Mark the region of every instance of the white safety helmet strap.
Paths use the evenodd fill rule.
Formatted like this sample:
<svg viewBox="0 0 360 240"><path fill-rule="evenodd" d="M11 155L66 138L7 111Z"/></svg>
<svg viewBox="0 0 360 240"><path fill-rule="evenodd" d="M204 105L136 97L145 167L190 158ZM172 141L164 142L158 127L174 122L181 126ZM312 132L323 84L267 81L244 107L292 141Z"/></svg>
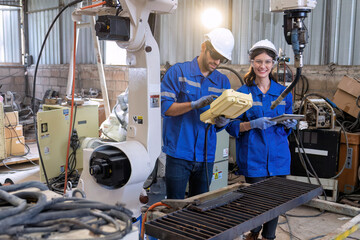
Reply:
<svg viewBox="0 0 360 240"><path fill-rule="evenodd" d="M205 41L209 41L215 50L224 57L229 60L232 60L231 56L234 45L234 39L233 35L230 30L229 30L225 28L217 28L206 34L205 35Z"/></svg>

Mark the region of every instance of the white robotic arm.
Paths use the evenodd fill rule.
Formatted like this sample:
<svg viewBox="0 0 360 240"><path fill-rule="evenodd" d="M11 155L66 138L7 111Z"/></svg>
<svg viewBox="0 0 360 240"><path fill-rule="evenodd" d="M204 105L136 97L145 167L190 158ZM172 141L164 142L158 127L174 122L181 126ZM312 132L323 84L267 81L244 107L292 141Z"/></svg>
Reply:
<svg viewBox="0 0 360 240"><path fill-rule="evenodd" d="M177 8L177 0L125 0L115 1L111 0L96 8L83 8L74 11L73 16L86 15L99 16L95 26L96 34L100 40L115 40L118 46L127 50L127 62L129 66L129 93L128 97L129 109L129 122L127 130L127 138L125 142L104 145L92 150L84 149L84 167L81 178L84 182L84 190L88 198L99 201L113 204L118 203L124 204L127 208L133 211L135 217L139 217L141 204L139 198L144 182L150 174L161 151L161 124L160 101L160 59L158 46L152 34L148 21L150 13L171 13Z"/></svg>

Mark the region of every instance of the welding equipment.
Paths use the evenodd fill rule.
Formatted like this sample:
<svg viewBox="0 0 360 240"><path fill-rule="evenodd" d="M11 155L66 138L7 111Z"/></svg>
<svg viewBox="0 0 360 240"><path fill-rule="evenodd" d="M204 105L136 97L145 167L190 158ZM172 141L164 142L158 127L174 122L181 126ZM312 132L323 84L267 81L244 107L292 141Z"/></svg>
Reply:
<svg viewBox="0 0 360 240"><path fill-rule="evenodd" d="M274 109L285 97L293 89L300 78L301 72L303 65L303 52L306 45L308 41L308 32L306 27L304 23L304 20L311 11L317 4L316 0L301 1L295 0L270 0L270 12L284 12L284 35L287 43L292 46L294 54L295 60L294 64L297 70L295 79L283 92L274 102L271 106L271 109Z"/></svg>
<svg viewBox="0 0 360 240"><path fill-rule="evenodd" d="M331 178L335 176L338 171L339 158L340 136L340 129L336 128L334 129L306 129L299 132L299 141L302 141L304 149L298 146L297 145L293 135L289 135L290 149L292 162L291 163L291 175L300 176L307 176L306 171L305 170L310 168L307 162L306 164L306 169L304 167L301 160L300 161L299 153L305 153L309 156L309 160L315 171L320 178Z"/></svg>
<svg viewBox="0 0 360 240"><path fill-rule="evenodd" d="M333 108L328 102L323 99L314 99L306 98L304 106L304 112L305 118L308 124L308 128L310 129L327 128L333 129L335 126L335 119L336 115Z"/></svg>

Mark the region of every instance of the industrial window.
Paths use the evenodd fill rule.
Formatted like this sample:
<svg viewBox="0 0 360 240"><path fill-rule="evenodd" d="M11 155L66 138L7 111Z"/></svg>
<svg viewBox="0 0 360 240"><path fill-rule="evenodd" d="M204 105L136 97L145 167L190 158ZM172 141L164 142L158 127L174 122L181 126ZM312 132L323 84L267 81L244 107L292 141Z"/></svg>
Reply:
<svg viewBox="0 0 360 240"><path fill-rule="evenodd" d="M21 45L20 22L20 7L0 6L0 64L22 64L21 55L22 57L21 49Z"/></svg>
<svg viewBox="0 0 360 240"><path fill-rule="evenodd" d="M126 65L126 49L123 49L118 46L115 41L105 41L105 56L104 63L108 65Z"/></svg>

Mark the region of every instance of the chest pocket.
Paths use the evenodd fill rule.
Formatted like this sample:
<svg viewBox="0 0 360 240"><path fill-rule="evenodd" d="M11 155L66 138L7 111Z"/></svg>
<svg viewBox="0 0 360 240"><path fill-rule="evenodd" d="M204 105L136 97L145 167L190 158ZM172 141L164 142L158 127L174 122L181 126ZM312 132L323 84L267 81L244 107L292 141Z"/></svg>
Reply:
<svg viewBox="0 0 360 240"><path fill-rule="evenodd" d="M185 77L181 77L179 78L180 86L180 93L179 100L183 102L196 100L198 92L200 92L200 83L195 82L187 79Z"/></svg>
<svg viewBox="0 0 360 240"><path fill-rule="evenodd" d="M251 107L247 112L246 110L246 115L248 119L248 120L252 120L258 118L263 117L263 112L261 108L262 107L256 106Z"/></svg>
<svg viewBox="0 0 360 240"><path fill-rule="evenodd" d="M278 106L276 108L276 114L279 115L285 114L285 111L286 103L283 99Z"/></svg>
<svg viewBox="0 0 360 240"><path fill-rule="evenodd" d="M255 101L254 100L253 105L246 113L248 119L251 120L262 117L264 116L263 107L263 103L260 101Z"/></svg>

